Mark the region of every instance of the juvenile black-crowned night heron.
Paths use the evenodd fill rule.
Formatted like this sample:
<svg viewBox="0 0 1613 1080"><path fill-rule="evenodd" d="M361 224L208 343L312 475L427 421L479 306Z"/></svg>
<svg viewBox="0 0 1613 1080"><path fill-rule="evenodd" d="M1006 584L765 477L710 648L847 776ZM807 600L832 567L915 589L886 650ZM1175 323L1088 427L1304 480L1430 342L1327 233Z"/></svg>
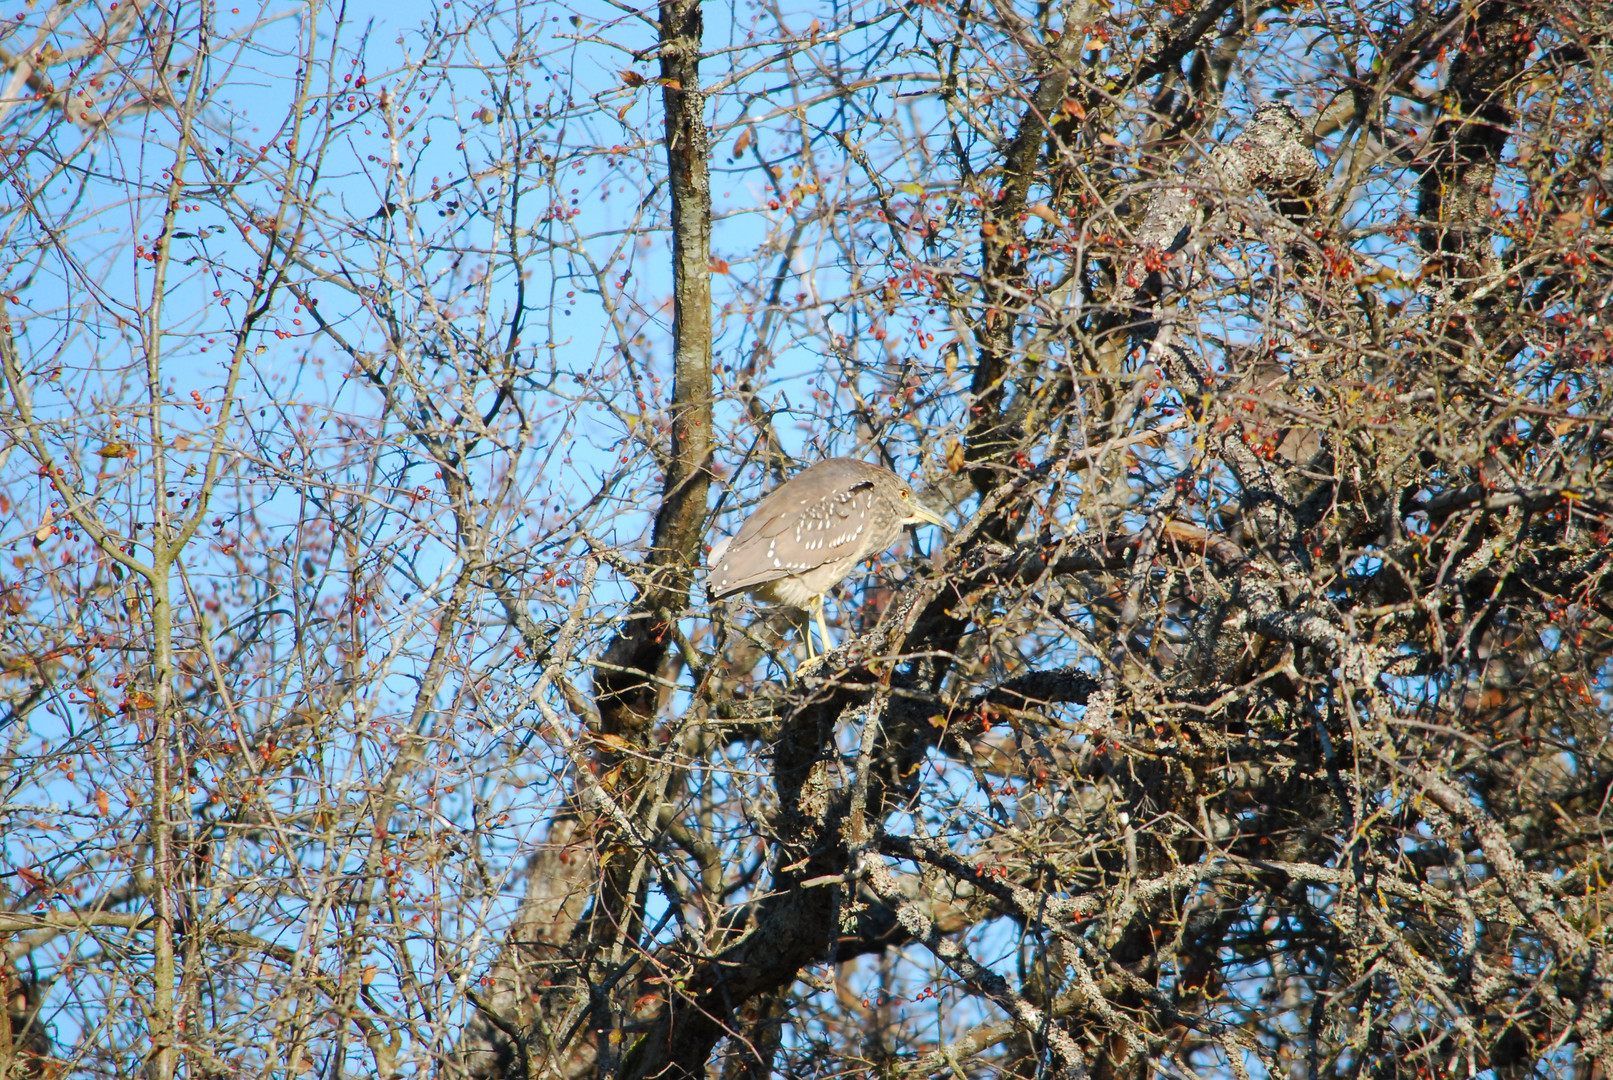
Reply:
<svg viewBox="0 0 1613 1080"><path fill-rule="evenodd" d="M760 599L805 610L815 616L825 653L830 648L823 596L848 575L859 562L893 546L905 525L924 522L947 527L941 516L915 501L908 485L888 469L852 458L831 458L803 470L765 497L733 537L716 540L709 555L708 592L714 601L746 590ZM810 624L803 633L809 661L813 656Z"/></svg>

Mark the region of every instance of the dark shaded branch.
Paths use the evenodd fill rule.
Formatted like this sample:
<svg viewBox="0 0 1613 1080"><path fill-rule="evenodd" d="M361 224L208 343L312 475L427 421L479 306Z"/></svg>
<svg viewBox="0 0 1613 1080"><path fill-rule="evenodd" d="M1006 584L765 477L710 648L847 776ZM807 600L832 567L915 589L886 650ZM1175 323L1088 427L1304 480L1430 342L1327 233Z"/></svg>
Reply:
<svg viewBox="0 0 1613 1080"><path fill-rule="evenodd" d="M1436 127L1419 181L1418 216L1426 223L1418 236L1424 249L1440 257L1430 268L1442 275L1475 277L1487 271L1495 259L1488 243L1493 181L1512 127L1512 111L1507 100L1533 46L1535 17L1527 5L1495 0L1486 0L1469 13L1445 88L1445 98L1452 103Z"/></svg>

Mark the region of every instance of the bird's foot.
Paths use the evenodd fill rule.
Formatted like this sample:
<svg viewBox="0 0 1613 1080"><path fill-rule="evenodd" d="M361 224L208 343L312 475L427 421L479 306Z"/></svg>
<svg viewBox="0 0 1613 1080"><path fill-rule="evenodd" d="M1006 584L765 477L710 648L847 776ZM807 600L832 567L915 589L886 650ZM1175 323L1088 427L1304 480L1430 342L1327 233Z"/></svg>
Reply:
<svg viewBox="0 0 1613 1080"><path fill-rule="evenodd" d="M798 679L821 666L828 657L824 654L819 654L805 659L798 664L794 672L794 677Z"/></svg>

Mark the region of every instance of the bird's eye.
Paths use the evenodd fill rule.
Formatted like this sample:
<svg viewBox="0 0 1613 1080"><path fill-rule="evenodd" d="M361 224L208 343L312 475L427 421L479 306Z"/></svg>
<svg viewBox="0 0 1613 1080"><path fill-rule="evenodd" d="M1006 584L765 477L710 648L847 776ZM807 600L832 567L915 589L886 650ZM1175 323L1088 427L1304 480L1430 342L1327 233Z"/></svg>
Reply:
<svg viewBox="0 0 1613 1080"><path fill-rule="evenodd" d="M902 499L906 499L910 498L910 492L906 489L901 489L899 494Z"/></svg>

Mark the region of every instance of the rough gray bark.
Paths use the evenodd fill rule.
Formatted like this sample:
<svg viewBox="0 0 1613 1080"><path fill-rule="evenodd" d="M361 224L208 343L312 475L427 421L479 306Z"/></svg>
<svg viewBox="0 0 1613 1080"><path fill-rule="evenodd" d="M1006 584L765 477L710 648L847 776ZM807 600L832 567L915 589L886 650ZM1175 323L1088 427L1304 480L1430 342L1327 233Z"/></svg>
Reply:
<svg viewBox="0 0 1613 1080"><path fill-rule="evenodd" d="M1198 222L1217 205L1259 193L1284 214L1298 219L1308 214L1320 187L1320 171L1304 125L1293 108L1283 102L1260 106L1247 126L1216 146L1181 179L1161 180L1152 191L1133 237L1138 254L1127 264L1120 278L1134 296L1157 295L1161 289L1159 263L1187 245Z"/></svg>
<svg viewBox="0 0 1613 1080"><path fill-rule="evenodd" d="M542 1004L535 992L550 982L569 957L567 945L592 896L599 869L591 844L579 835L580 822L575 815L557 819L524 868L525 896L498 960L485 972L487 988L479 993L475 1013L462 1032L458 1048L458 1064L469 1077L500 1077L514 1075L583 1075L592 1063L592 1046L585 1042L569 1046L553 1046L538 1027ZM520 1032L524 1047L510 1037L511 1032Z"/></svg>

